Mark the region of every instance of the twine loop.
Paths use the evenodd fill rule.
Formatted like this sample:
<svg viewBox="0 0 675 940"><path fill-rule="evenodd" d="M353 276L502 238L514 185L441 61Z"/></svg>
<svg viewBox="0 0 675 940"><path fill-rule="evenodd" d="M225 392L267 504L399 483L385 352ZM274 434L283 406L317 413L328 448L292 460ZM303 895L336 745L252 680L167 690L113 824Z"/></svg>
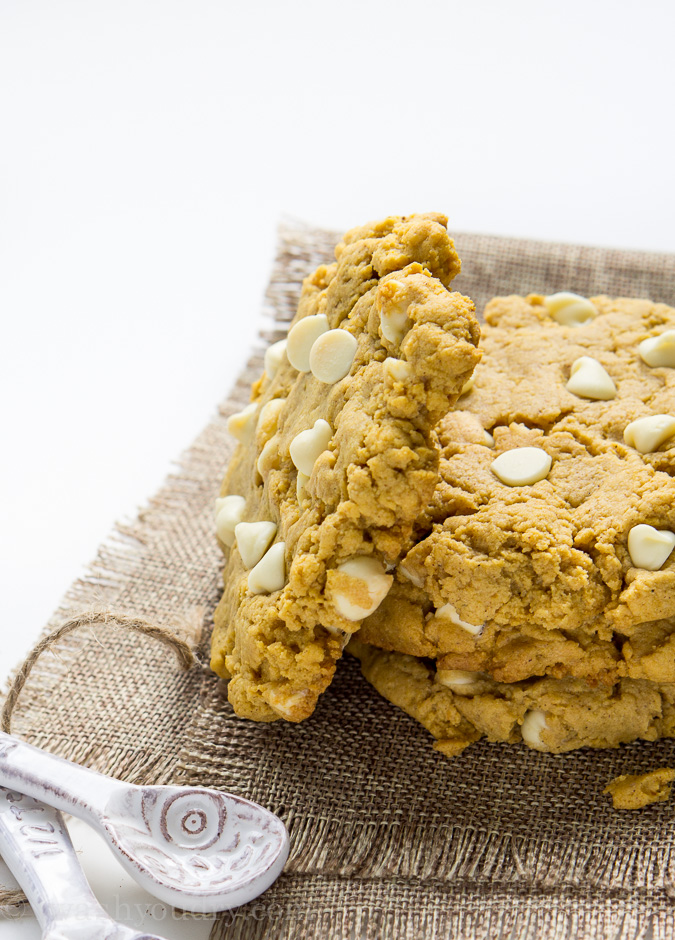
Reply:
<svg viewBox="0 0 675 940"><path fill-rule="evenodd" d="M0 730L10 734L11 718L19 696L35 664L43 653L54 646L66 635L81 628L99 624L114 625L155 639L171 648L177 656L181 669L189 670L197 661L194 652L189 644L169 629L152 623L140 617L106 611L90 611L72 617L39 641L31 651L13 677L5 699L0 717Z"/></svg>

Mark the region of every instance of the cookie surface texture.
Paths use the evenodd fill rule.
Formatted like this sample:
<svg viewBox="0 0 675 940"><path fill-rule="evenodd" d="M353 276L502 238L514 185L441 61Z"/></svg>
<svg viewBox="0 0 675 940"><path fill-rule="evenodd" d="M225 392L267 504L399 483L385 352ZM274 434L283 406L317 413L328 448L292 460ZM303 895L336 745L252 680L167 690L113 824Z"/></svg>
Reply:
<svg viewBox="0 0 675 940"><path fill-rule="evenodd" d="M228 696L237 714L257 720L302 720L311 714L322 691L327 687L346 642L364 618L377 609L391 588L394 566L412 546L414 521L428 506L438 483L439 449L431 429L451 409L479 359L479 329L470 300L447 288L461 266L442 216L434 214L391 219L349 231L336 249L336 263L321 267L305 280L297 313L289 329L287 341L270 348L263 377L253 386L252 405L230 421L240 441L221 488L219 536L227 558L222 599L216 611L212 648L212 669L228 680Z"/></svg>
<svg viewBox="0 0 675 940"><path fill-rule="evenodd" d="M664 802L670 799L672 782L675 778L675 770L671 768L661 768L644 774L636 775L622 775L612 780L602 792L611 796L614 809L632 810L639 809L657 802Z"/></svg>
<svg viewBox="0 0 675 940"><path fill-rule="evenodd" d="M549 313L542 297L494 299L486 308L482 340L483 358L474 375L473 386L436 428L441 448L440 480L424 519L417 520L417 542L398 566L395 585L381 607L365 622L360 637L367 644L436 660L439 668L482 672L500 684L544 677L585 680L589 688L614 685L625 678L675 684L675 422L675 367L648 365L640 351L644 341L675 328L675 309L641 300L592 298L595 315L574 326L558 323ZM572 365L585 357L599 363L611 379L617 393L612 399L583 397L568 390Z"/></svg>

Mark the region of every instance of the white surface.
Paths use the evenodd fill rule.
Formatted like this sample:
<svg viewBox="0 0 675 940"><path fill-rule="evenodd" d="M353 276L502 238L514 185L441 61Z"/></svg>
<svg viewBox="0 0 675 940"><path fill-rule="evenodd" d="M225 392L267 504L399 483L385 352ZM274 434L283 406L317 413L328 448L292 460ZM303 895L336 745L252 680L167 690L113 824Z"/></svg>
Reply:
<svg viewBox="0 0 675 940"><path fill-rule="evenodd" d="M659 250L675 250L672 104L675 7L664 0L637 7L627 0L542 3L537 0L405 3L389 0L229 3L225 0L79 0L0 0L0 267L2 444L0 542L2 672L6 672L30 645L68 584L79 574L116 518L131 516L163 479L172 459L197 433L235 376L250 343L273 252L275 225L282 212L341 229L392 212L437 209L448 212L451 228ZM0 923L0 940L17 933Z"/></svg>

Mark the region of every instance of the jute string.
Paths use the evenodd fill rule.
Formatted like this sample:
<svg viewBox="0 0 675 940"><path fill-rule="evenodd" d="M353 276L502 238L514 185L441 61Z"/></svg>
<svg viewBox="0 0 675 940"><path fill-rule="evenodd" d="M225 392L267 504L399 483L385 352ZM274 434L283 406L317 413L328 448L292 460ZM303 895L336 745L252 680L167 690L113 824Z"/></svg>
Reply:
<svg viewBox="0 0 675 940"><path fill-rule="evenodd" d="M73 631L99 624L129 630L156 640L171 648L176 655L180 668L189 669L195 664L196 660L193 650L186 642L168 629L151 623L145 619L107 611L94 611L75 616L39 640L14 675L7 692L0 717L0 727L3 732L10 734L11 718L19 696L33 668L43 653L54 649L62 638ZM0 894L0 905L3 898Z"/></svg>

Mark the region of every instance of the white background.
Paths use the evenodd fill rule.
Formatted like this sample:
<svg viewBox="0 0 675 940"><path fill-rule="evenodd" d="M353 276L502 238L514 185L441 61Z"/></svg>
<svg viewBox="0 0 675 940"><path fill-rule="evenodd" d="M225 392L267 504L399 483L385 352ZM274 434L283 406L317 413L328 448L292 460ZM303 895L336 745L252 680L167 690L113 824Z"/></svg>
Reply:
<svg viewBox="0 0 675 940"><path fill-rule="evenodd" d="M0 673L6 673L31 644L67 586L81 571L116 519L130 517L161 482L173 458L192 440L226 392L247 352L272 259L276 221L283 212L326 226L344 228L388 214L440 209L450 216L450 228L646 249L675 251L675 124L673 120L675 7L671 2L510 0L451 2L209 2L205 0L0 0L0 400L2 407L0 478ZM206 937L206 925L155 923L171 937ZM0 925L0 938L38 937L37 925ZM111 874L108 896L126 897Z"/></svg>

